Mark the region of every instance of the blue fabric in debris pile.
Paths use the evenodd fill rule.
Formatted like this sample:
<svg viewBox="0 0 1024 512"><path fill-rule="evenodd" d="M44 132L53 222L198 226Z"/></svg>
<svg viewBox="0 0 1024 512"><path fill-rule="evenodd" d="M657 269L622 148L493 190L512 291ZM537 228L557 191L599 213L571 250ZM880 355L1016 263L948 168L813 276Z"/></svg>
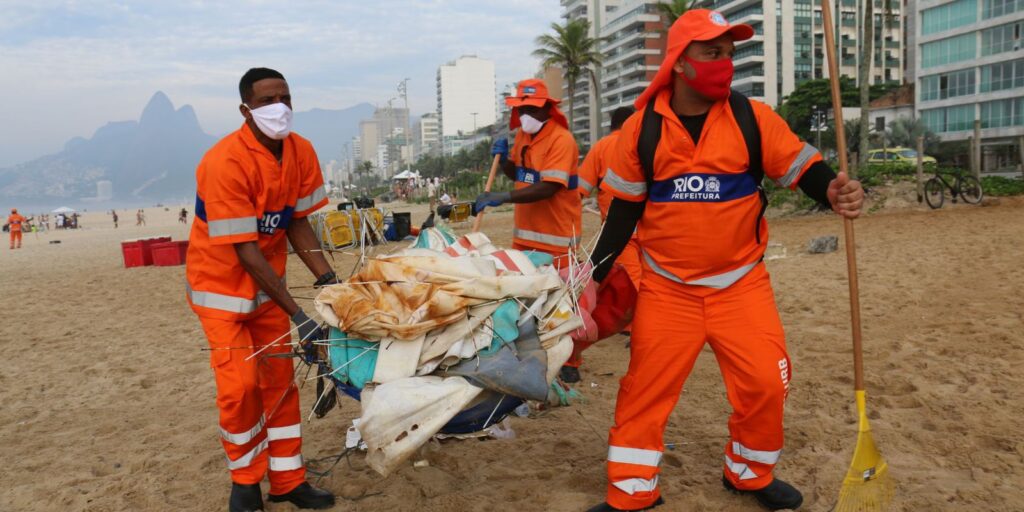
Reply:
<svg viewBox="0 0 1024 512"><path fill-rule="evenodd" d="M553 256L549 254L543 252L535 251L525 251L524 253L529 259L534 266L538 268L545 265L553 265Z"/></svg>
<svg viewBox="0 0 1024 512"><path fill-rule="evenodd" d="M380 343L348 338L345 333L335 328L330 329L329 355L331 364L332 376L337 380L360 389L373 377L377 360L377 348Z"/></svg>
<svg viewBox="0 0 1024 512"><path fill-rule="evenodd" d="M518 329L517 322L519 315L519 306L515 301L510 300L501 304L492 315L493 329L495 334L492 340L492 344L487 348L478 352L479 356L487 356L492 355L498 351L503 344L508 344L514 342L518 336Z"/></svg>
<svg viewBox="0 0 1024 512"><path fill-rule="evenodd" d="M414 248L423 248L430 249L430 232L439 233L444 240L446 245L450 245L455 242L456 238L449 230L439 226L434 226L436 227L421 230L416 239L416 243Z"/></svg>

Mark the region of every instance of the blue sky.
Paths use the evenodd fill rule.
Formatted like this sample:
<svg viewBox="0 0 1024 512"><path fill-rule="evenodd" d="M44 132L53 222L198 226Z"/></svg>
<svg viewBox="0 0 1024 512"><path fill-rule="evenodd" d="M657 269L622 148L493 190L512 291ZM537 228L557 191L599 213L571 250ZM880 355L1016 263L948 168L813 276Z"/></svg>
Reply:
<svg viewBox="0 0 1024 512"><path fill-rule="evenodd" d="M213 1L183 0L105 1L0 0L0 89L4 98L4 118L0 125L0 168L58 151L70 137L89 136L106 121L136 119L155 90L165 91L177 107L193 104L205 132L220 135L238 126L237 82L243 71L256 65L281 70L291 85L295 110L342 108L361 102L382 104L396 95L397 82L409 77L410 107L415 115L433 110L436 103L436 67L465 53L496 61L498 86L535 73L538 63L531 55L534 39L560 18L559 0L401 0Z"/></svg>

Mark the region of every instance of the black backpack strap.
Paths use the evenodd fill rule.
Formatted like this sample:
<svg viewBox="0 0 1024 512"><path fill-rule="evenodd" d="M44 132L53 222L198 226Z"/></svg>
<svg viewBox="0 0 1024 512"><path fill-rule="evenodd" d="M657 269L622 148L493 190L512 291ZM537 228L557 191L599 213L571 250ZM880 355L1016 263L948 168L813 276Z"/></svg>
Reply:
<svg viewBox="0 0 1024 512"><path fill-rule="evenodd" d="M654 180L654 159L656 150L661 138L662 126L662 116L654 110L655 100L652 98L646 105L641 122L641 128L638 140L637 149L638 155L644 174L647 186L648 193L650 193Z"/></svg>
<svg viewBox="0 0 1024 512"><path fill-rule="evenodd" d="M754 177L759 187L764 176L760 131L749 99L740 92L733 89L729 98L729 103L734 117L743 135L750 161L750 165L747 171Z"/></svg>
<svg viewBox="0 0 1024 512"><path fill-rule="evenodd" d="M761 243L760 233L761 221L767 208L768 202L766 193L761 185L764 177L760 130L756 120L750 100L743 94L733 89L729 98L729 103L735 119L742 133L748 154L749 166L747 171L755 180L761 204L761 209L755 221L754 231L757 244Z"/></svg>

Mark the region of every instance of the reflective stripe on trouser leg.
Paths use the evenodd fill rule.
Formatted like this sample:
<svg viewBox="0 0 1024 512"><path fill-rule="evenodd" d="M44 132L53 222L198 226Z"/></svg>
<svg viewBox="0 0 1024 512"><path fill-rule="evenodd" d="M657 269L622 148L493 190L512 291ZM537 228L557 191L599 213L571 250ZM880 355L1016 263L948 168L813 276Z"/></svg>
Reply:
<svg viewBox="0 0 1024 512"><path fill-rule="evenodd" d="M293 384L293 359L286 358L264 357L259 366L260 387L263 398L268 442L270 494L286 494L305 480L305 469L302 457L301 426L301 416L298 393ZM256 346L268 345L290 329L288 316L279 308L275 307L245 323L252 333ZM280 344L266 351L272 353L290 353L290 345Z"/></svg>
<svg viewBox="0 0 1024 512"><path fill-rule="evenodd" d="M240 484L252 484L260 482L266 473L268 461L268 443L262 395L259 385L259 370L258 359L244 361L252 350L211 350L210 354L217 390L217 404L219 412L219 428L221 440L233 481ZM253 346L253 336L244 323L211 318L199 317L211 348L222 348L234 346Z"/></svg>
<svg viewBox="0 0 1024 512"><path fill-rule="evenodd" d="M609 443L607 502L618 509L637 509L649 506L659 497L657 461L663 449L663 433L669 416L677 403L682 387L705 341L702 298L686 293L686 287L656 276L649 280L646 275L640 286L636 314L634 318L629 369L621 381L616 405L615 424L610 430Z"/></svg>
<svg viewBox="0 0 1024 512"><path fill-rule="evenodd" d="M724 473L738 489L758 489L770 483L773 469L780 457L783 445L783 408L791 374L791 364L786 352L783 329L777 311L768 275L762 264L729 288L708 296L706 301L708 337L719 364L733 412L729 420L730 440L725 449Z"/></svg>

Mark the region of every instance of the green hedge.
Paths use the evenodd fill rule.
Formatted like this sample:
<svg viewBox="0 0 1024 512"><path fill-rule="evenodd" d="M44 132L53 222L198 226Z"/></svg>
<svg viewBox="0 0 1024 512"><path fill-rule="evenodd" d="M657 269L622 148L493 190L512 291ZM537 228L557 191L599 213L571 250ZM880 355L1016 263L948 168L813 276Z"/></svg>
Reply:
<svg viewBox="0 0 1024 512"><path fill-rule="evenodd" d="M997 176L986 176L981 179L984 194L990 196L1009 196L1024 195L1024 180Z"/></svg>

